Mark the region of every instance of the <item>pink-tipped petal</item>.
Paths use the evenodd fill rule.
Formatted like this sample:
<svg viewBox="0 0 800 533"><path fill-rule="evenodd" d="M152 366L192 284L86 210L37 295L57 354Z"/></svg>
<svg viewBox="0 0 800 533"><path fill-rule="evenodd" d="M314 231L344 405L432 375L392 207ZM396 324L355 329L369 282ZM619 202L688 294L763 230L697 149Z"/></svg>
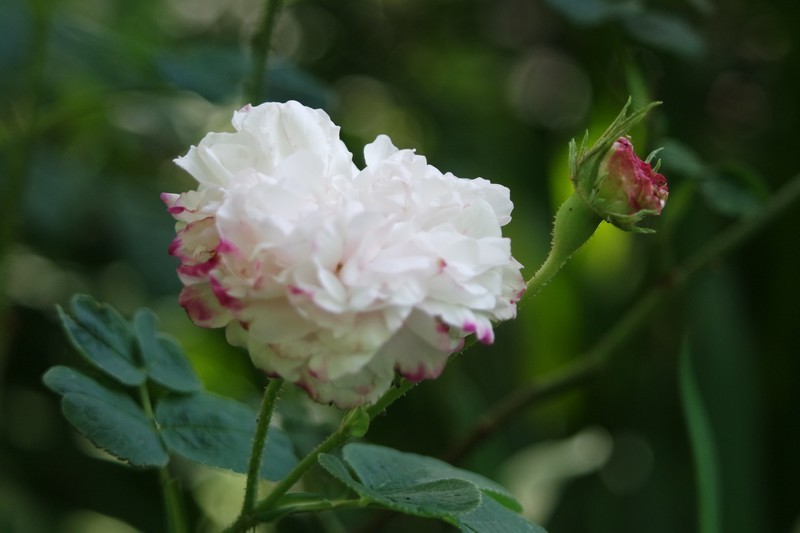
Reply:
<svg viewBox="0 0 800 533"><path fill-rule="evenodd" d="M211 276L209 279L211 288L219 303L224 307L233 311L237 311L244 308L244 304L241 300L231 296L228 291L215 277Z"/></svg>
<svg viewBox="0 0 800 533"><path fill-rule="evenodd" d="M179 303L186 311L191 320L199 326L206 328L214 328L224 326L230 322L233 317L229 312L218 303L209 284L199 284L186 287L182 290L179 299Z"/></svg>

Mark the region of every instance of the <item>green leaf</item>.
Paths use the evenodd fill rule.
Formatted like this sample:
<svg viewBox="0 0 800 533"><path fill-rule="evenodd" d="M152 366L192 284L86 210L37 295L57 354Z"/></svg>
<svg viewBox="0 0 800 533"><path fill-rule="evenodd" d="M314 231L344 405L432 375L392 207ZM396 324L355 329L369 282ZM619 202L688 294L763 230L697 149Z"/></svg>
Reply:
<svg viewBox="0 0 800 533"><path fill-rule="evenodd" d="M642 9L635 0L618 1L598 0L547 0L547 3L567 17L575 24L591 26L615 19L625 15L638 12Z"/></svg>
<svg viewBox="0 0 800 533"><path fill-rule="evenodd" d="M148 309L140 309L134 317L133 324L141 355L146 367L148 376L151 380L175 392L186 393L197 391L201 389L202 385L185 354L178 344L170 338L157 334L155 329L156 315Z"/></svg>
<svg viewBox="0 0 800 533"><path fill-rule="evenodd" d="M758 175L741 166L719 169L703 162L698 154L681 142L671 139L664 142L664 148L660 154L665 164L667 176L678 173L696 182L700 192L710 208L721 214L735 217L753 215L762 208L768 190L763 181Z"/></svg>
<svg viewBox="0 0 800 533"><path fill-rule="evenodd" d="M690 59L697 59L706 53L706 45L704 39L695 29L682 19L672 14L652 11L625 18L625 24L629 33L638 40L659 49Z"/></svg>
<svg viewBox="0 0 800 533"><path fill-rule="evenodd" d="M133 466L146 467L160 467L166 465L169 459L155 428L140 406L127 394L108 388L95 380L71 368L61 366L57 366L48 370L42 378L46 386L62 396L62 409L65 416L72 425L98 447Z"/></svg>
<svg viewBox="0 0 800 533"><path fill-rule="evenodd" d="M662 171L668 174L677 173L694 180L703 180L708 176L709 170L708 166L695 151L685 144L675 139L668 139L662 142L663 149L659 154L665 167Z"/></svg>
<svg viewBox="0 0 800 533"><path fill-rule="evenodd" d="M483 476L457 468L436 459L368 444L353 443L344 447L342 453L344 462L333 455L321 454L318 461L326 470L369 503L377 504L393 510L413 515L439 519L460 527L463 531L483 533L529 532L543 533L544 529L528 521L517 513L521 506L506 489Z"/></svg>
<svg viewBox="0 0 800 533"><path fill-rule="evenodd" d="M700 185L702 194L711 207L717 212L726 215L734 217L752 215L758 212L762 207L762 202L754 195L737 184L727 180L719 175L711 175L708 180L703 180Z"/></svg>
<svg viewBox="0 0 800 533"><path fill-rule="evenodd" d="M164 442L171 452L193 461L242 473L247 470L255 428L257 414L255 410L239 402L205 392L199 392L191 395L168 397L160 401L156 408L156 416ZM261 468L261 476L271 480L281 479L298 463L288 436L280 428L270 427L263 454L264 459Z"/></svg>
<svg viewBox="0 0 800 533"><path fill-rule="evenodd" d="M137 386L145 382L146 374L136 361L131 329L126 322L110 305L98 303L88 295L75 295L71 301L72 318L59 307L58 312L70 341L81 354L93 365L124 385Z"/></svg>
<svg viewBox="0 0 800 533"><path fill-rule="evenodd" d="M400 452L391 448L361 443L352 443L344 447L343 454L344 459L355 471L361 480L372 485L378 485L395 483L410 484L450 478L469 481L503 505L515 511L521 511L521 505L509 491L495 482L481 475L455 467L441 460L411 453Z"/></svg>
<svg viewBox="0 0 800 533"><path fill-rule="evenodd" d="M712 426L705 406L691 361L692 354L689 339L684 339L679 367L679 380L681 403L688 430L695 466L700 522L698 530L702 533L718 533L722 531L720 514L721 502L719 459Z"/></svg>
<svg viewBox="0 0 800 533"><path fill-rule="evenodd" d="M459 516L459 525L463 531L481 533L547 533L544 528L529 521L491 498L484 498L478 508L464 515Z"/></svg>
<svg viewBox="0 0 800 533"><path fill-rule="evenodd" d="M362 482L355 480L341 461L333 455L321 454L318 461L328 472L365 499L396 511L417 516L442 519L455 525L458 521L456 515L474 510L481 502L481 493L475 485L467 481L455 479L441 479L433 481L424 481L416 483L407 479L395 482L381 483L376 481L385 477L378 472L389 465L375 464L368 468L363 468L357 472Z"/></svg>
<svg viewBox="0 0 800 533"><path fill-rule="evenodd" d="M714 10L713 3L709 0L688 0L688 3L693 6L696 10L705 15L709 15L713 14Z"/></svg>

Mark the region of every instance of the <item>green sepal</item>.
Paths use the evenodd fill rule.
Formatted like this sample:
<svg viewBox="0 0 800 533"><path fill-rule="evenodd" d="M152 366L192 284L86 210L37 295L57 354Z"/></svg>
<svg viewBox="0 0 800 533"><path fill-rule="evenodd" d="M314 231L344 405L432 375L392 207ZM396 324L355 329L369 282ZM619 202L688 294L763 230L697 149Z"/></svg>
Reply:
<svg viewBox="0 0 800 533"><path fill-rule="evenodd" d="M367 433L371 419L365 407L359 406L347 412L341 422L341 426L347 434L354 438L358 438L362 437Z"/></svg>

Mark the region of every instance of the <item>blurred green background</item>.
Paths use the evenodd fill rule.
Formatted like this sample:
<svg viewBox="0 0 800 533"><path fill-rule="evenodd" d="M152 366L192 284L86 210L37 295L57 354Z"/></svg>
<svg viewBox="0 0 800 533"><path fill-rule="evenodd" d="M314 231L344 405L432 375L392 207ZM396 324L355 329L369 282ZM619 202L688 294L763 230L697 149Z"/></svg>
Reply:
<svg viewBox="0 0 800 533"><path fill-rule="evenodd" d="M571 189L566 171L566 142L588 129L596 137L632 94L636 104L655 98L664 102L633 135L640 155L659 147L672 193L652 236L629 235L605 225L546 290L520 310L517 320L498 329L496 345L476 347L453 360L439 380L422 384L373 425L369 439L405 450L440 456L468 431L482 413L509 392L580 358L662 274L740 217L752 216L796 171L800 41L793 23L800 19L800 3L733 0L297 0L286 2L275 27L263 100L295 100L328 110L358 162L364 144L387 132L398 147L414 147L440 169L468 178L481 176L510 187L516 208L507 232L528 278L546 256L552 214ZM80 364L57 325L55 306L80 291L113 304L126 314L143 305L159 312L163 329L181 339L208 389L256 403L263 378L251 369L247 355L226 346L222 332L201 330L190 323L177 303L176 263L165 251L175 231L158 193L189 190L193 181L171 162L209 131L228 129L231 112L244 104L243 86L252 69L249 45L264 6L256 0L4 0L0 5L0 474L0 531L39 532L161 531L163 522L155 472L135 471L101 458L61 418L57 398L42 387L39 377L53 364ZM710 265L664 303L617 351L604 372L589 383L522 412L464 459L463 465L505 483L524 503L527 514L553 532L698 532L697 471L718 472L720 532L800 532L800 342L797 303L800 299L800 218L797 207L729 256ZM215 531L236 512L241 498L240 479L183 464L183 479L198 531ZM678 361L685 340L712 434L716 463L696 466L681 405ZM284 520L281 531L444 531L442 524L365 513ZM302 438L306 419L335 420L335 412L315 407L303 415L301 396L288 390L283 423Z"/></svg>

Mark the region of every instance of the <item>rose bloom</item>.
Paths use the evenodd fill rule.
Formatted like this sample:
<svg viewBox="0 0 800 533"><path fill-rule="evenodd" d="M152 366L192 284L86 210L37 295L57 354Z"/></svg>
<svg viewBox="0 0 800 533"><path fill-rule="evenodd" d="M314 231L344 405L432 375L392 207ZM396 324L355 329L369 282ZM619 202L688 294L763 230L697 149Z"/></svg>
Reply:
<svg viewBox="0 0 800 533"><path fill-rule="evenodd" d="M525 284L501 227L509 221L512 208L508 189L480 178L469 180L440 172L411 150L398 150L383 134L365 148L366 167L359 171L328 115L293 102L247 106L233 114L234 133L210 133L176 162L198 181L197 190L161 196L176 221L177 235L169 251L182 261L177 272L184 285L179 301L194 322L203 327L225 327L229 343L247 348L256 367L302 386L314 400L346 408L374 401L390 387L396 371L412 381L438 377L449 355L463 346L463 338L473 332L483 344L494 341L492 322L512 318Z"/></svg>

